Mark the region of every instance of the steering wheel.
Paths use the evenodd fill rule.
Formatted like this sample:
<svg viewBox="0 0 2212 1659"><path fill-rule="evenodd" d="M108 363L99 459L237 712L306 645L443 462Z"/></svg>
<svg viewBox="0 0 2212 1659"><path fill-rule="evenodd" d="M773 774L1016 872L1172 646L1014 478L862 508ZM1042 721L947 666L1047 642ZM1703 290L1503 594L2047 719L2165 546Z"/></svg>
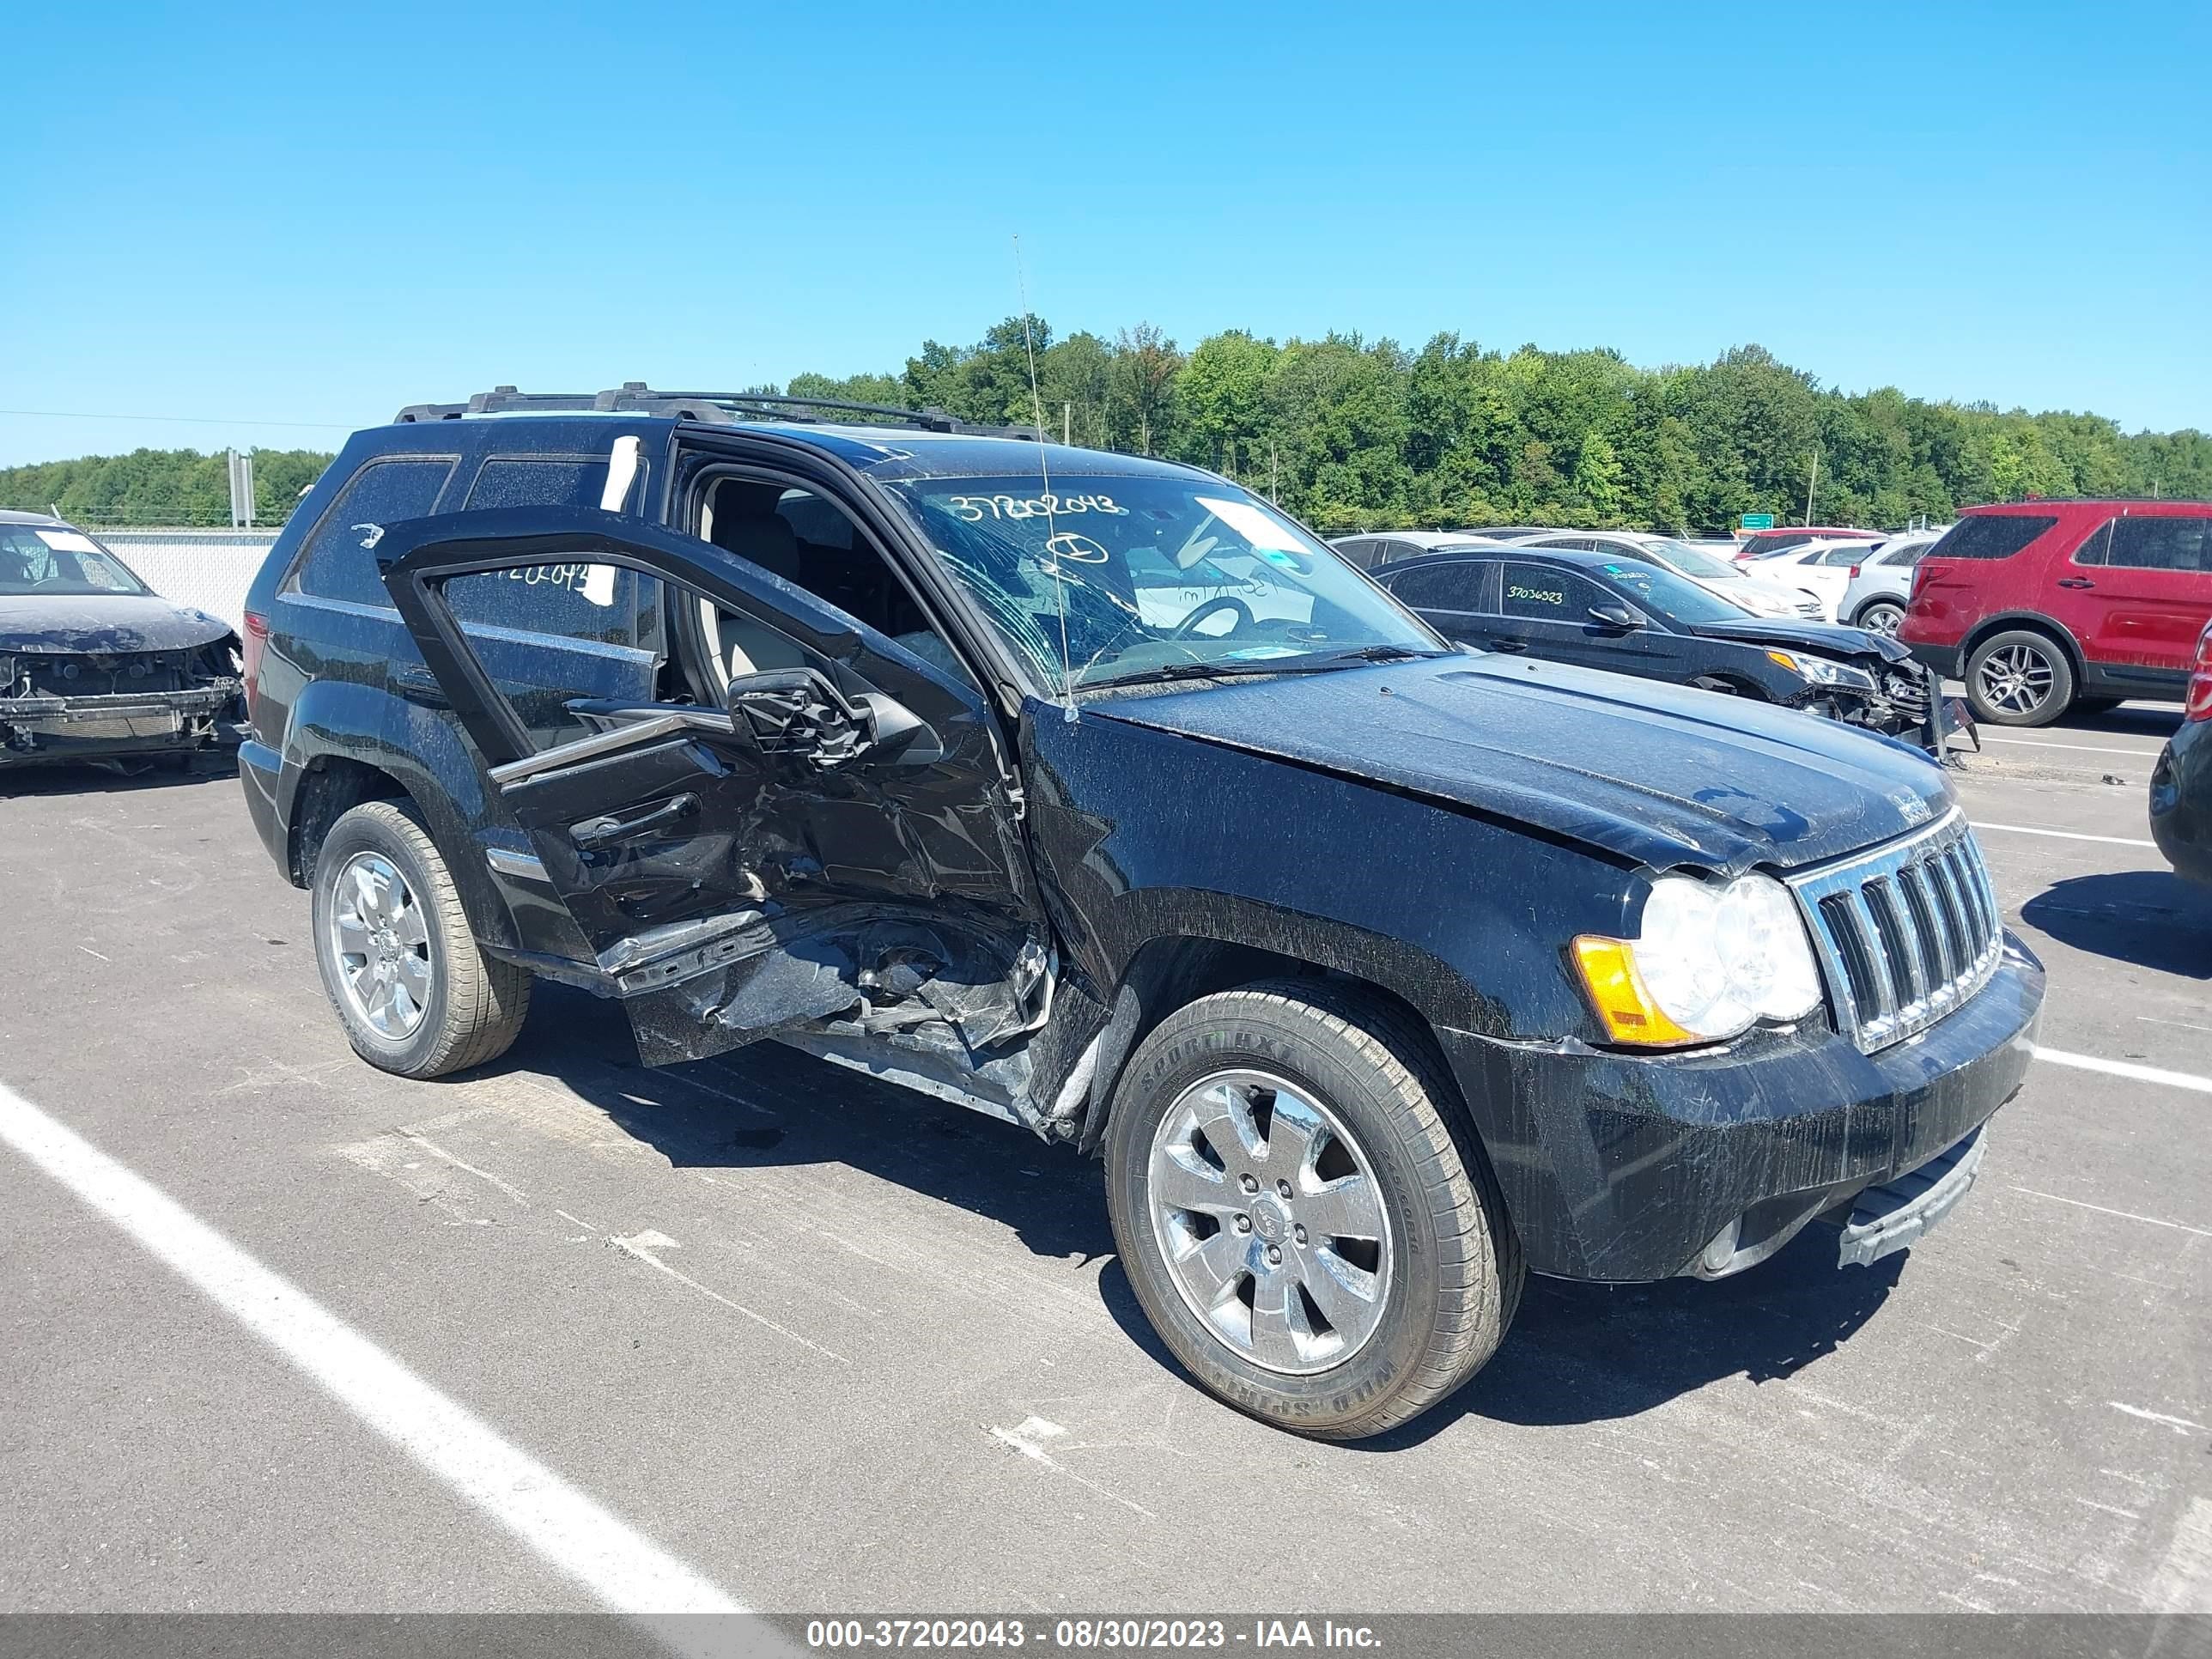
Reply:
<svg viewBox="0 0 2212 1659"><path fill-rule="evenodd" d="M1230 632L1254 625L1255 618L1249 607L1240 599L1226 594L1215 596L1201 602L1170 630L1167 638L1182 639L1188 637L1194 630L1196 624L1218 611L1231 610L1237 613L1238 620Z"/></svg>

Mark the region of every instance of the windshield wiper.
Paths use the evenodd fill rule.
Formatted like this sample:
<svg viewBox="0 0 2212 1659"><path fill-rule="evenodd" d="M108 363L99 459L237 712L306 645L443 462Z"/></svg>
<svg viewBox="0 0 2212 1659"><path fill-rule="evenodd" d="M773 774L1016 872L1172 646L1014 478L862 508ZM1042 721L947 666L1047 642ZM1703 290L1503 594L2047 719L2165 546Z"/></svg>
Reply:
<svg viewBox="0 0 2212 1659"><path fill-rule="evenodd" d="M1441 656L1449 653L1394 644L1378 644L1322 654L1302 654L1277 658L1178 662L1081 683L1086 688L1194 679L1276 674L1325 672L1362 664Z"/></svg>

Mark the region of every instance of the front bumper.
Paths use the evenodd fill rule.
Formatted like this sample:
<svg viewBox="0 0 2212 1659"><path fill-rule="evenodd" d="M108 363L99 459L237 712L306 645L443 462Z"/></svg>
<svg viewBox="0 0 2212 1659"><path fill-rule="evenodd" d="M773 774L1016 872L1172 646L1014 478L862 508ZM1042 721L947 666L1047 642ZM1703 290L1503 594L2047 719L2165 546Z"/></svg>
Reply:
<svg viewBox="0 0 2212 1659"><path fill-rule="evenodd" d="M75 697L41 696L0 698L0 766L180 752L236 743L240 736L240 691L237 682L225 680L175 691L154 691Z"/></svg>
<svg viewBox="0 0 2212 1659"><path fill-rule="evenodd" d="M1917 1036L1869 1055L1828 1029L1758 1032L1724 1048L1668 1055L1637 1055L1566 1045L1537 1048L1449 1030L1438 1033L1474 1116L1532 1269L1563 1278L1622 1282L1737 1272L1777 1250L1806 1223L1869 1188L1917 1170L1964 1140L2018 1091L2032 1060L2045 981L2040 962L2009 933L1993 979L1965 1006Z"/></svg>
<svg viewBox="0 0 2212 1659"><path fill-rule="evenodd" d="M2186 721L2166 744L2154 768L2149 789L2149 827L2157 848L2180 875L2193 881L2212 885L2212 720Z"/></svg>

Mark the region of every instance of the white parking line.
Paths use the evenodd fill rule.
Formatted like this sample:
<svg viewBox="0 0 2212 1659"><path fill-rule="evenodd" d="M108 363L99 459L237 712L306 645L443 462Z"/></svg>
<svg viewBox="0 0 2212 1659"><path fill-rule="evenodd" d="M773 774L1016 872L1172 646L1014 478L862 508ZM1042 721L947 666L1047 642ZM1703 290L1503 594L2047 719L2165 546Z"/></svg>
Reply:
<svg viewBox="0 0 2212 1659"><path fill-rule="evenodd" d="M0 1085L0 1141L12 1147L301 1370L355 1416L609 1607L629 1614L744 1612L724 1591L564 1480L141 1177L3 1085Z"/></svg>
<svg viewBox="0 0 2212 1659"><path fill-rule="evenodd" d="M2128 1061L2112 1060L2037 1046L2034 1056L2039 1060L2065 1067L2090 1071L2212 1095L2212 1078L2154 1067Z"/></svg>
<svg viewBox="0 0 2212 1659"><path fill-rule="evenodd" d="M2212 1231L2167 1219L2118 1209L2043 1191L2014 1185L2008 1190L2106 1215L2184 1232L2197 1237L2212 1238ZM2119 1409L2134 1412L2136 1408L2122 1406Z"/></svg>
<svg viewBox="0 0 2212 1659"><path fill-rule="evenodd" d="M2033 739L2003 737L1982 732L1980 739L1986 744L1990 742L2035 748L2063 750L2155 760L2160 751L2156 749L2146 750L2047 742Z"/></svg>
<svg viewBox="0 0 2212 1659"><path fill-rule="evenodd" d="M1993 830L2084 842L2155 848L2155 842L2149 840L2102 836L1984 821L1969 821L1972 828L1980 830Z"/></svg>

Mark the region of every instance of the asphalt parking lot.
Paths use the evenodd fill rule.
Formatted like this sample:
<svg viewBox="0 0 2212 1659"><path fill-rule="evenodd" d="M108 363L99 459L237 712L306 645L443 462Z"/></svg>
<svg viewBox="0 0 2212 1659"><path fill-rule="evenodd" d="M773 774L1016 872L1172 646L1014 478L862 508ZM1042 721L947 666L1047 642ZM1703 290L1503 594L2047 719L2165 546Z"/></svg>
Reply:
<svg viewBox="0 0 2212 1659"><path fill-rule="evenodd" d="M6 780L0 865L0 1084L121 1164L398 1366L730 1601L772 1610L2212 1610L2212 897L2182 887L2147 842L2143 789L2172 710L2132 707L2039 732L1996 734L1960 784L2008 914L2051 969L2045 1061L1996 1121L1979 1187L1910 1255L1842 1273L1812 1238L1734 1281L1613 1290L1534 1282L1506 1348L1466 1392L1393 1438L1355 1449L1305 1443L1229 1412L1182 1381L1148 1333L1112 1253L1097 1169L1015 1129L769 1048L663 1072L641 1069L615 1007L547 988L517 1048L489 1072L450 1083L406 1083L354 1058L321 996L307 937L307 899L274 875L227 775L128 781L82 772ZM459 1491L437 1441L398 1443L342 1389L149 1254L102 1212L0 1146L9 1266L0 1282L0 1609L453 1610L592 1607L578 1576Z"/></svg>

